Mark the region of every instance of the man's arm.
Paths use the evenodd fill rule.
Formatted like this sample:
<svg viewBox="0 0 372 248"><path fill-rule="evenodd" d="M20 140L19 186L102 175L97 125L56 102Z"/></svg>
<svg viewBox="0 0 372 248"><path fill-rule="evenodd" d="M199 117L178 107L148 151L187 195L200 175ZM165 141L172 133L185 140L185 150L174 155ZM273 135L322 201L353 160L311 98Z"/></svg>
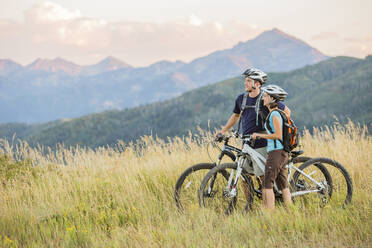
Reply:
<svg viewBox="0 0 372 248"><path fill-rule="evenodd" d="M281 101L279 101L278 104L278 108L284 112L286 115L288 119L289 117L290 119L291 111L288 106L287 106Z"/></svg>
<svg viewBox="0 0 372 248"><path fill-rule="evenodd" d="M215 137L220 134L222 134L229 130L230 128L234 126L239 119L240 114L233 113L229 119L224 127L220 130L216 132Z"/></svg>
<svg viewBox="0 0 372 248"><path fill-rule="evenodd" d="M291 111L286 105L283 111L286 115L288 118L289 118L291 114Z"/></svg>

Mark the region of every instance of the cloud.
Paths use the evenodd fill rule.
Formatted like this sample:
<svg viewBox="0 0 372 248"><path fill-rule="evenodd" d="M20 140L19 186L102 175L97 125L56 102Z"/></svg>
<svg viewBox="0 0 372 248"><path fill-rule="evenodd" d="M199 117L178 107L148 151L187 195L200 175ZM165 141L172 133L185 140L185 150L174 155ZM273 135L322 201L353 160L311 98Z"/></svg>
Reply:
<svg viewBox="0 0 372 248"><path fill-rule="evenodd" d="M337 33L333 32L322 32L320 33L315 35L310 38L313 40L321 40L334 39L339 37Z"/></svg>
<svg viewBox="0 0 372 248"><path fill-rule="evenodd" d="M345 41L347 45L345 48L345 53L352 56L363 58L368 54L372 54L372 35L368 35L363 38L349 37L344 38Z"/></svg>
<svg viewBox="0 0 372 248"><path fill-rule="evenodd" d="M52 2L45 2L41 4L36 4L34 5L29 9L24 12L24 14L26 22L34 23L43 22L55 21L66 20L71 20L82 17L80 10L70 10Z"/></svg>
<svg viewBox="0 0 372 248"><path fill-rule="evenodd" d="M78 10L71 10L51 2L40 3L24 11L24 22L18 22L0 19L0 35L3 44L0 48L0 53L21 62L26 60L31 61L39 57L53 58L60 56L79 64L91 64L104 57L110 55L117 57L135 66L146 65L162 60L179 60L188 61L218 50L229 48L241 41L249 40L263 31L257 25L235 21L226 22L214 21L205 21L193 14L188 18L171 22L157 23L122 21L116 22L108 21L103 19L86 17ZM103 56L98 59L98 55Z"/></svg>
<svg viewBox="0 0 372 248"><path fill-rule="evenodd" d="M214 22L214 25L217 30L222 31L223 31L223 25L222 24L218 22Z"/></svg>
<svg viewBox="0 0 372 248"><path fill-rule="evenodd" d="M201 26L203 22L202 21L200 18L193 14L192 14L189 19L189 23L192 25L197 26Z"/></svg>
<svg viewBox="0 0 372 248"><path fill-rule="evenodd" d="M0 38L4 38L17 36L21 31L22 27L22 25L21 24L11 20L1 20L0 18Z"/></svg>

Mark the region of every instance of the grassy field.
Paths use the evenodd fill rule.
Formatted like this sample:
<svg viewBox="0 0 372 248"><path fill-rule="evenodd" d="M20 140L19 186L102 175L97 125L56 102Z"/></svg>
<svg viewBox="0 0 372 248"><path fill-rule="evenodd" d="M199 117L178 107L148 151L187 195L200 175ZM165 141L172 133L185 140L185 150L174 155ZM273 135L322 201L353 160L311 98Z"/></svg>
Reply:
<svg viewBox="0 0 372 248"><path fill-rule="evenodd" d="M205 144L210 135L205 133L195 138L177 138L167 142L144 137L135 144L124 144L119 141L115 148L101 148L95 151L82 148L66 148L61 146L54 152L42 147L30 148L26 143L13 147L5 141L1 140L0 153L0 247L289 247L372 247L372 138L366 135L366 128L350 124L343 126L338 125L320 130L316 129L311 133L305 130L302 140L302 149L306 151L304 155L312 157L330 157L344 165L352 177L354 185L353 203L345 208L331 205L323 208L310 207L301 209L296 204L288 211L279 206L272 214L260 209L261 201L255 201L255 210L248 214L238 211L231 216L227 217L206 209L193 208L182 214L177 211L173 198L174 185L181 172L192 164L210 161ZM215 150L211 158L217 154Z"/></svg>

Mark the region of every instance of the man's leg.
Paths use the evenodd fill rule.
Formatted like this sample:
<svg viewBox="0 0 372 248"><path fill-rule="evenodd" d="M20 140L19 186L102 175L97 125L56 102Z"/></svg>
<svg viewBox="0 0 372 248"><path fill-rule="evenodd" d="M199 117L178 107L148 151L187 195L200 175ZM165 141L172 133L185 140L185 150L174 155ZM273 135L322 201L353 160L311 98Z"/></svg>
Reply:
<svg viewBox="0 0 372 248"><path fill-rule="evenodd" d="M242 185L242 189L243 189L246 201L248 201L250 197L249 198L250 194L250 191L247 183L243 180L241 180Z"/></svg>
<svg viewBox="0 0 372 248"><path fill-rule="evenodd" d="M253 161L252 166L253 164L254 174L260 179L261 187L260 189L262 193L262 191L263 187L262 187L264 180L265 167L262 167L255 162L254 163ZM267 147L261 147L263 148L258 148L254 150L256 151L262 155L266 160L267 158ZM264 164L263 166L265 166Z"/></svg>

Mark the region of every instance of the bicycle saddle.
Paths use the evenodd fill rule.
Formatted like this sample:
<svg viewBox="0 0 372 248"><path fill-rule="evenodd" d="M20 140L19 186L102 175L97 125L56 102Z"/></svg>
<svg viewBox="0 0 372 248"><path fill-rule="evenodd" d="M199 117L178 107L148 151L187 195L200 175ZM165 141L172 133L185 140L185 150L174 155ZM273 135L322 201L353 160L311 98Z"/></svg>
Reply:
<svg viewBox="0 0 372 248"><path fill-rule="evenodd" d="M291 155L293 159L294 158L304 153L304 151L303 150L300 150L296 151L291 151Z"/></svg>

